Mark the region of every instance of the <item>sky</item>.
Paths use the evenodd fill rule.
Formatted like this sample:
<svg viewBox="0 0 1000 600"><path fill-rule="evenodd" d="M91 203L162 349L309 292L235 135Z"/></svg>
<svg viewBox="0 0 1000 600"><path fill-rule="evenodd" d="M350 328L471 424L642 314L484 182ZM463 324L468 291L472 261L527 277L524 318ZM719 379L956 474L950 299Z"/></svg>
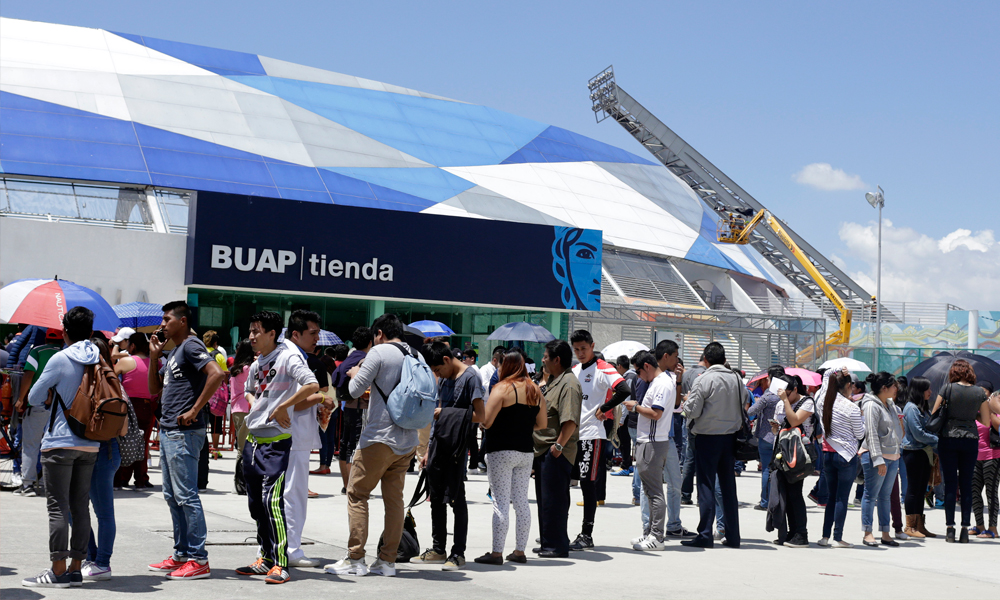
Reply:
<svg viewBox="0 0 1000 600"><path fill-rule="evenodd" d="M585 82L609 65L614 65L618 84L781 219L873 293L875 289L877 212L865 202L864 193L879 184L886 191L883 230L883 298L890 301L949 302L963 308L1000 309L1000 245L995 238L1000 193L988 185L1000 157L1000 72L995 65L1000 54L1000 2L679 2L669 1L612 3L583 0L556 2L509 0L503 3L467 2L299 1L293 2L174 0L168 2L3 0L2 16L100 28L247 52L372 79L495 108L571 130L643 155L644 150L614 121L595 122Z"/></svg>

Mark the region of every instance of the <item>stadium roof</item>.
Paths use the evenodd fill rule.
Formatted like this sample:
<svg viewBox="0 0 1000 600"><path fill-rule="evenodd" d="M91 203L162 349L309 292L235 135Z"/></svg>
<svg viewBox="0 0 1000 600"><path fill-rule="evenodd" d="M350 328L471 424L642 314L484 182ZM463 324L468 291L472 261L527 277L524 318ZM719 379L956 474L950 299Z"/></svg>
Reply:
<svg viewBox="0 0 1000 600"><path fill-rule="evenodd" d="M715 219L693 192L667 169L635 154L566 130L486 107L257 55L95 29L0 18L3 50L0 64L0 171L10 174L224 192L436 214L602 229L605 243L626 250L680 258L770 279L747 249L715 243Z"/></svg>

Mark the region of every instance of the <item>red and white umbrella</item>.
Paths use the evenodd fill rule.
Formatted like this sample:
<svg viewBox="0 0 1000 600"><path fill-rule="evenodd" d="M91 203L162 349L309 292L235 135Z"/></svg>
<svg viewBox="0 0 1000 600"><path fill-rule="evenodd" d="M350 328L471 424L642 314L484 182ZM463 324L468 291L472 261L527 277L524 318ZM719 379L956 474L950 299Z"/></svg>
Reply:
<svg viewBox="0 0 1000 600"><path fill-rule="evenodd" d="M62 318L71 309L78 306L83 306L94 312L93 330L114 331L119 327L120 320L109 303L94 291L66 280L32 279L23 279L11 283L0 289L0 323L17 323L49 328L63 329Z"/></svg>

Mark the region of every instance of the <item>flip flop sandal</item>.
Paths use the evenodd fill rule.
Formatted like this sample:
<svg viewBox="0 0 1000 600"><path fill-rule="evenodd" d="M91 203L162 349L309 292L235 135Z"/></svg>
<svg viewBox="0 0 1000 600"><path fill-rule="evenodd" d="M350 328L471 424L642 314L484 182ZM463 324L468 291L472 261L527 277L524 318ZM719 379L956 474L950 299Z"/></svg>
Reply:
<svg viewBox="0 0 1000 600"><path fill-rule="evenodd" d="M998 536L995 533L988 529L980 532L976 535L977 538L984 539L994 539ZM970 534L971 536L971 531Z"/></svg>

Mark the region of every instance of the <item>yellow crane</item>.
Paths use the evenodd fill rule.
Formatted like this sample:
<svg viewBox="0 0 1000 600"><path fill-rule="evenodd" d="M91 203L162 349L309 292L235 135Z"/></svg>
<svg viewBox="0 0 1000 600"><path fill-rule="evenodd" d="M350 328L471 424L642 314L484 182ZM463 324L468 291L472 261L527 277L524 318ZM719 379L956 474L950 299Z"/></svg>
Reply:
<svg viewBox="0 0 1000 600"><path fill-rule="evenodd" d="M763 222L770 228L796 259L803 268L821 289L840 314L840 328L826 339L826 345L841 345L849 343L851 332L852 313L842 299L787 233L778 220L768 210L761 210L751 217L751 212L747 209L737 211L728 212L727 216L718 222L717 238L719 242L744 245L749 243L754 228Z"/></svg>

